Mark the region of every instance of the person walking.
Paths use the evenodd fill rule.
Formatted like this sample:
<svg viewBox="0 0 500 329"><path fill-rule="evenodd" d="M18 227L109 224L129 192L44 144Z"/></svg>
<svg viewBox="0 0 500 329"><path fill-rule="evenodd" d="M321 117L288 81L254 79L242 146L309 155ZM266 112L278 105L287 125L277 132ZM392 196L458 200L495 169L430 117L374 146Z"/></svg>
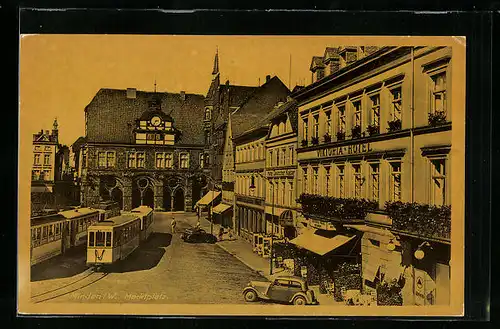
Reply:
<svg viewBox="0 0 500 329"><path fill-rule="evenodd" d="M175 233L176 223L177 225L175 218L176 217L172 217L171 226L171 230L172 234Z"/></svg>
<svg viewBox="0 0 500 329"><path fill-rule="evenodd" d="M222 241L224 232L224 228L222 227L221 226L219 232L218 236L218 240L221 241Z"/></svg>
<svg viewBox="0 0 500 329"><path fill-rule="evenodd" d="M198 218L196 225L195 224L195 229L200 229L201 228L201 224L199 219Z"/></svg>

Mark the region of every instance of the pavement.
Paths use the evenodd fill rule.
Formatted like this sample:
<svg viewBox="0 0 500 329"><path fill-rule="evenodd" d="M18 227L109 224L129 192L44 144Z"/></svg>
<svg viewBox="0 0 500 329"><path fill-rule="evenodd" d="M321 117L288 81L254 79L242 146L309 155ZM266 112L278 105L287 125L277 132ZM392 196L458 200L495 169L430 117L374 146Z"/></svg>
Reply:
<svg viewBox="0 0 500 329"><path fill-rule="evenodd" d="M268 258L264 258L260 256L252 250L252 245L247 241L233 234L233 238L230 238L226 233L223 237L222 241L217 242L217 245L233 256L248 267L262 276L269 281L273 281L277 277L287 275L293 275L293 273L280 268L273 268L273 274L270 274L270 262ZM314 291L320 305L345 305L344 303L335 301L333 297L326 294L321 294L318 285L314 285L309 288ZM209 233L211 229L211 222L206 219L203 215L200 221L200 227L204 229ZM213 224L212 230L216 236L221 226L218 224ZM197 218L195 216L192 226L196 225Z"/></svg>

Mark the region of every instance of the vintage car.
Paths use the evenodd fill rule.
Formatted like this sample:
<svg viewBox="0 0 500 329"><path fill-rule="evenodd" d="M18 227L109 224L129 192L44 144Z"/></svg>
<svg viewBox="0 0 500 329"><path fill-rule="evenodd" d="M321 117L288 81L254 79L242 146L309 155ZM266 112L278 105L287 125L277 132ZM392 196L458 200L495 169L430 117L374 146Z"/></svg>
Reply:
<svg viewBox="0 0 500 329"><path fill-rule="evenodd" d="M251 281L243 291L243 296L246 302L254 302L258 300L265 300L290 303L296 305L312 305L319 304L312 290L308 289L307 283L303 278L294 276L282 276L277 278L272 282L267 282Z"/></svg>
<svg viewBox="0 0 500 329"><path fill-rule="evenodd" d="M214 235L208 233L204 230L200 228L189 228L184 231L181 235L181 239L186 242L195 243L214 243L218 240L217 239Z"/></svg>

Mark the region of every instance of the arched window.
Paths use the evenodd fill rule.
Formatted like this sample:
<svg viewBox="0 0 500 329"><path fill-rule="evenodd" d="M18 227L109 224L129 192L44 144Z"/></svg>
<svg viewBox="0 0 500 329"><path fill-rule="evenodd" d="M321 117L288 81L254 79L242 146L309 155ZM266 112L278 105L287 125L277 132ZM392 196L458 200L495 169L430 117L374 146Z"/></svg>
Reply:
<svg viewBox="0 0 500 329"><path fill-rule="evenodd" d="M211 120L211 110L210 108L206 108L205 111L205 120Z"/></svg>

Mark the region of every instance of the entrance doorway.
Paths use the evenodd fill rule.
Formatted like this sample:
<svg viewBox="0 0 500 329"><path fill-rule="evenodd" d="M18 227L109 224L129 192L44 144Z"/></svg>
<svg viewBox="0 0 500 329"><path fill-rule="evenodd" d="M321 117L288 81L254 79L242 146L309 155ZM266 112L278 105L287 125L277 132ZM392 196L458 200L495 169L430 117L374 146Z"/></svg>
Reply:
<svg viewBox="0 0 500 329"><path fill-rule="evenodd" d="M154 193L152 189L148 187L148 188L145 189L143 193L143 205L148 206L153 209L154 209Z"/></svg>
<svg viewBox="0 0 500 329"><path fill-rule="evenodd" d="M133 209L140 206L141 204L141 195L140 191L136 186L132 191L132 209Z"/></svg>
<svg viewBox="0 0 500 329"><path fill-rule="evenodd" d="M165 186L163 188L163 209L166 211L171 211L171 193L169 188Z"/></svg>
<svg viewBox="0 0 500 329"><path fill-rule="evenodd" d="M120 188L117 187L113 189L111 195L112 200L118 203L120 211L121 210L123 210L123 194Z"/></svg>
<svg viewBox="0 0 500 329"><path fill-rule="evenodd" d="M179 188L175 191L174 198L174 209L172 210L177 211L183 211L185 210L184 191L180 188Z"/></svg>

